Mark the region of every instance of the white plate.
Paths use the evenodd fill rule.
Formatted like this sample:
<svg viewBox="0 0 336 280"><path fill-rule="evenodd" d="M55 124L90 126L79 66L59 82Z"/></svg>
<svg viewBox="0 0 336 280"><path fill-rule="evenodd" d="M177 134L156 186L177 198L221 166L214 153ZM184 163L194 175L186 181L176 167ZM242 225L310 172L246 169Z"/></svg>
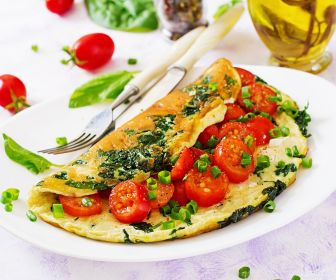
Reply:
<svg viewBox="0 0 336 280"><path fill-rule="evenodd" d="M232 246L259 236L285 225L294 220L315 207L328 197L335 189L336 184L333 175L335 168L335 136L336 120L335 116L336 88L330 83L316 76L288 69L259 66L243 66L290 95L303 107L309 100L310 105L309 110L313 119L310 129L313 135L309 140L310 147L314 165L311 170L300 170L298 178L293 187L287 190L276 199L277 207L274 213L268 214L261 211L238 223L219 230L186 239L149 244L113 244L95 241L77 236L52 226L40 220L35 223L30 222L25 216L26 208L25 203L29 189L40 179L22 167L9 160L4 153L2 140L0 140L0 183L1 189L15 187L21 190L20 200L14 203L14 211L10 214L0 209L0 225L19 237L40 247L60 254L93 260L112 261L153 261L182 258L211 252ZM70 139L78 134L89 119L105 106L93 106L85 108L72 110L67 108L68 97L64 96L28 109L12 118L0 127L0 132L5 132L25 147L33 151L53 146L56 137L66 136ZM127 115L127 119L139 112L141 108L145 108L154 100L153 96L147 96ZM47 157L52 161L65 164L77 154ZM197 68L185 79L184 83L189 81L205 69Z"/></svg>

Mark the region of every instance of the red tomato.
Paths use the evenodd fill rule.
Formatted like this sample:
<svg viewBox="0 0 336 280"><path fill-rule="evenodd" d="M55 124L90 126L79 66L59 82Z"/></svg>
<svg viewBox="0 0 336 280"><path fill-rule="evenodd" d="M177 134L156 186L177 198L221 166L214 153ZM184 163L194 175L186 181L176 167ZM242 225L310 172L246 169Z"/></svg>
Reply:
<svg viewBox="0 0 336 280"><path fill-rule="evenodd" d="M189 199L197 202L199 206L204 207L208 207L220 202L224 199L226 194L228 190L229 181L227 177L224 172L218 177L214 178L210 171L210 167L208 167L207 171L202 173L194 168L189 171L187 178L185 182L185 191L186 195Z"/></svg>
<svg viewBox="0 0 336 280"><path fill-rule="evenodd" d="M235 104L227 104L227 109L223 123L230 122L228 121L236 120L240 117L245 115L246 113L239 105Z"/></svg>
<svg viewBox="0 0 336 280"><path fill-rule="evenodd" d="M98 192L98 193L102 199L103 198L108 199L110 195L112 189L110 188L108 189L106 189Z"/></svg>
<svg viewBox="0 0 336 280"><path fill-rule="evenodd" d="M175 189L173 195L171 199L176 201L180 204L178 205L185 206L189 201L189 200L186 195L185 188L185 182L181 181L176 181L178 182L174 182Z"/></svg>
<svg viewBox="0 0 336 280"><path fill-rule="evenodd" d="M169 204L168 203L172 197L174 192L174 185L172 184L166 184L161 183L158 181L158 189L153 191L156 193L156 199L154 200L150 200L150 204L152 209L157 209L167 204Z"/></svg>
<svg viewBox="0 0 336 280"><path fill-rule="evenodd" d="M251 136L253 139L249 148L252 152L254 152L256 147L256 140L253 132L247 128L247 125L243 123L239 122L228 122L223 125L220 129L219 134L220 138L228 137L232 137L245 141L245 140L247 136Z"/></svg>
<svg viewBox="0 0 336 280"><path fill-rule="evenodd" d="M187 147L184 147L178 159L173 167L171 171L171 179L174 180L182 180L183 178L187 173L193 166L194 162L193 155L192 151Z"/></svg>
<svg viewBox="0 0 336 280"><path fill-rule="evenodd" d="M246 125L249 130L253 132L256 139L256 143L258 146L268 144L271 138L270 139L269 131L275 127L274 125L268 118L260 116L256 116L255 118L246 122Z"/></svg>
<svg viewBox="0 0 336 280"><path fill-rule="evenodd" d="M258 111L265 112L271 115L275 113L277 109L277 105L275 102L271 102L269 99L270 96L276 96L276 93L270 88L264 85L260 84L254 84L249 86L249 91L251 96L247 99L250 99L254 105L252 107L248 108L244 105L244 99L241 93L239 96L237 101L245 110L250 112L254 111Z"/></svg>
<svg viewBox="0 0 336 280"><path fill-rule="evenodd" d="M29 106L26 102L26 90L25 86L21 80L15 76L7 74L0 76L0 106L4 107L13 113L16 113Z"/></svg>
<svg viewBox="0 0 336 280"><path fill-rule="evenodd" d="M74 2L74 0L46 0L46 6L48 10L59 15L61 15L68 11L72 6Z"/></svg>
<svg viewBox="0 0 336 280"><path fill-rule="evenodd" d="M246 86L254 83L255 81L255 75L250 72L244 69L237 67L235 67L236 70L240 76L241 80L242 86Z"/></svg>
<svg viewBox="0 0 336 280"><path fill-rule="evenodd" d="M219 137L218 127L215 125L211 125L205 129L199 136L198 140L202 145L206 147L208 146L208 142L211 137L212 136Z"/></svg>
<svg viewBox="0 0 336 280"><path fill-rule="evenodd" d="M151 209L150 203L148 199L148 192L146 187L138 183L131 181L125 181L118 184L112 189L111 194L109 198L109 206L113 214L120 222L127 223L131 223L140 222L144 220L147 216Z"/></svg>
<svg viewBox="0 0 336 280"><path fill-rule="evenodd" d="M88 70L92 70L100 67L107 63L111 58L114 52L114 48L115 48L113 40L108 35L101 33L92 33L94 34L89 34L82 37L76 41L72 48L65 47L64 50L70 55L70 59L62 63L67 64L72 61L74 63L79 67Z"/></svg>
<svg viewBox="0 0 336 280"><path fill-rule="evenodd" d="M102 207L103 207L101 198L98 194L94 194L94 195L85 196L90 199L92 203L92 206L85 206L82 204L82 200L84 197L71 197L59 195L59 199L63 207L64 211L68 214L72 216L79 217L83 217L95 215L100 214L102 211Z"/></svg>
<svg viewBox="0 0 336 280"><path fill-rule="evenodd" d="M250 150L247 145L245 145L243 141L232 137L223 140L215 149L215 163L220 169L226 173L230 181L234 183L239 183L245 181L254 170L254 163L252 154ZM244 152L251 156L251 164L246 167L242 167L241 164L242 156Z"/></svg>

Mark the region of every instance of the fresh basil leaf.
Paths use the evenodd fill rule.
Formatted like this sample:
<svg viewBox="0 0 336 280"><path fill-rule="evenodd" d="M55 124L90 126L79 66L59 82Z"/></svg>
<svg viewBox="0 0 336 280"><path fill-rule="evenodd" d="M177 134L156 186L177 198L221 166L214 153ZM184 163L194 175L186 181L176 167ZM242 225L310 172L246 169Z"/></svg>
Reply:
<svg viewBox="0 0 336 280"><path fill-rule="evenodd" d="M38 174L48 169L53 166L61 167L60 166L52 163L43 157L33 153L22 147L6 134L3 134L5 151L8 157L15 162L25 167L33 173Z"/></svg>
<svg viewBox="0 0 336 280"><path fill-rule="evenodd" d="M133 78L133 72L123 71L119 71L109 74L105 74L98 77L86 83L75 90L70 98L69 105L70 108L76 108L90 105L102 102L108 100L112 100L116 98L122 91L127 83Z"/></svg>
<svg viewBox="0 0 336 280"><path fill-rule="evenodd" d="M85 0L86 8L91 19L96 23L105 27L118 30L132 32L146 32L156 30L159 25L158 20L153 2L153 0L126 0Z"/></svg>

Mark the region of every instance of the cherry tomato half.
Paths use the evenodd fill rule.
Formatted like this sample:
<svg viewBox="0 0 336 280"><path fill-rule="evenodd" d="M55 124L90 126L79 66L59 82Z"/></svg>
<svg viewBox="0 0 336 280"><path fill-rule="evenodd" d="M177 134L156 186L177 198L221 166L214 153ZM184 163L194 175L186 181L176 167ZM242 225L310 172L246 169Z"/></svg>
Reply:
<svg viewBox="0 0 336 280"><path fill-rule="evenodd" d="M158 183L158 188L155 190L152 191L155 192L156 196L156 199L154 200L150 200L150 204L152 209L157 209L164 206L165 205L170 201L173 195L174 191L174 184L166 184L160 183L158 180L157 185Z"/></svg>
<svg viewBox="0 0 336 280"><path fill-rule="evenodd" d="M136 182L130 181L125 181L118 184L112 189L111 194L109 198L109 206L113 214L120 222L127 223L131 223L140 222L144 220L147 216L151 208L150 203L148 199L148 192L146 187Z"/></svg>
<svg viewBox="0 0 336 280"><path fill-rule="evenodd" d="M171 176L172 180L182 180L189 170L193 167L194 161L193 153L192 152L188 147L184 147L178 159L173 167L171 171Z"/></svg>
<svg viewBox="0 0 336 280"><path fill-rule="evenodd" d="M252 131L256 139L256 143L258 146L268 144L271 138L270 139L269 131L275 127L274 125L268 118L260 116L256 116L255 118L246 122L246 125L249 130Z"/></svg>
<svg viewBox="0 0 336 280"><path fill-rule="evenodd" d="M249 86L250 97L248 98L253 104L254 105L248 108L244 103L244 99L241 93L239 96L237 101L245 110L249 112L256 111L265 112L271 115L275 113L277 109L277 105L276 103L269 100L270 95L271 96L276 96L276 93L270 88L262 84L253 84Z"/></svg>
<svg viewBox="0 0 336 280"><path fill-rule="evenodd" d="M62 205L65 212L66 213L72 216L79 217L83 217L95 215L100 214L102 211L102 201L99 195L97 194L93 194L95 195L91 195L84 197L71 197L59 195L59 199ZM90 199L92 205L90 206L84 206L82 202L82 201L85 197L86 198Z"/></svg>
<svg viewBox="0 0 336 280"><path fill-rule="evenodd" d="M226 173L230 181L234 183L239 183L245 181L254 170L254 163L252 154L248 146L244 144L242 140L230 137L221 141L221 143L215 148L215 163L220 169ZM242 156L244 152L248 154L251 158L251 163L245 167L241 166Z"/></svg>
<svg viewBox="0 0 336 280"><path fill-rule="evenodd" d="M15 76L8 74L0 76L0 105L13 113L16 113L29 106L26 102L26 90L25 86L21 80Z"/></svg>
<svg viewBox="0 0 336 280"><path fill-rule="evenodd" d="M229 181L227 177L224 172L218 177L216 178L211 174L209 166L206 172L200 172L194 168L189 171L187 178L185 182L185 191L186 195L189 199L197 202L199 206L204 207L208 207L220 202L224 199L226 194L228 190Z"/></svg>
<svg viewBox="0 0 336 280"><path fill-rule="evenodd" d="M219 134L220 138L229 137L233 137L239 139L243 141L248 140L247 138L249 135L253 139L244 144L247 144L248 142L248 146L252 153L253 152L254 152L256 148L256 139L253 132L247 128L247 125L243 123L239 122L230 122L223 124L219 131Z"/></svg>
<svg viewBox="0 0 336 280"><path fill-rule="evenodd" d="M112 39L108 35L101 33L92 33L94 34L89 34L82 37L76 41L72 48L65 47L64 50L70 55L70 59L66 61L62 61L66 64L72 61L74 63L79 67L88 70L92 70L100 67L107 63L111 58L114 52L115 47Z"/></svg>
<svg viewBox="0 0 336 280"><path fill-rule="evenodd" d="M219 137L218 127L215 125L211 125L205 129L199 136L198 140L202 145L206 147L208 146L208 142L211 137L212 136Z"/></svg>
<svg viewBox="0 0 336 280"><path fill-rule="evenodd" d="M244 116L246 114L245 112L239 105L235 104L227 104L227 109L223 123L230 122L228 121L236 120L240 117Z"/></svg>
<svg viewBox="0 0 336 280"><path fill-rule="evenodd" d="M74 0L46 0L46 5L47 9L53 13L60 15L61 15L68 11L73 6Z"/></svg>
<svg viewBox="0 0 336 280"><path fill-rule="evenodd" d="M241 82L243 87L244 86L245 86L253 84L255 81L255 75L248 71L244 69L237 67L235 67L236 70L240 76Z"/></svg>
<svg viewBox="0 0 336 280"><path fill-rule="evenodd" d="M185 182L181 181L176 181L178 182L174 182L175 189L173 195L171 199L176 201L180 204L178 205L185 206L189 201L189 200L186 195L185 188Z"/></svg>

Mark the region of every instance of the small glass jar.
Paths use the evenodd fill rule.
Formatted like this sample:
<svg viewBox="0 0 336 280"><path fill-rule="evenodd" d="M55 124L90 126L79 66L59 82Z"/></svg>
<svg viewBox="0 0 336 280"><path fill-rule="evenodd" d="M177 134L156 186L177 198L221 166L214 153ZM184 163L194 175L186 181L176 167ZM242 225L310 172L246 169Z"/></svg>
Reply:
<svg viewBox="0 0 336 280"><path fill-rule="evenodd" d="M156 0L156 6L158 14L162 24L163 29L163 33L172 40L176 40L191 30L199 26L207 24L205 17L204 7L202 1L202 0Z"/></svg>

